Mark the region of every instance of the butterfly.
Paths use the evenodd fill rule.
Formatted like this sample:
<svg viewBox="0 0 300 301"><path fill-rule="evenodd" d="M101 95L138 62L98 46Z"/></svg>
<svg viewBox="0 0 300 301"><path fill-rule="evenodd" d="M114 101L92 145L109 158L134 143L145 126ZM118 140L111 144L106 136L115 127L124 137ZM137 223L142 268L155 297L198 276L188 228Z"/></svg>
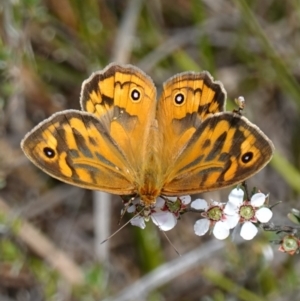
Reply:
<svg viewBox="0 0 300 301"><path fill-rule="evenodd" d="M111 63L102 71L96 72L83 82L80 99L82 111L66 110L53 115L39 124L25 136L21 143L25 155L37 166L49 175L67 183L85 188L99 190L118 195L138 195L141 199L141 204L147 208L155 205L158 196L180 196L224 188L241 182L258 172L269 162L274 151L274 145L263 132L246 118L235 112L224 112L226 93L221 82L215 81L208 72L187 72L176 74L164 83L161 95L157 102L155 86L151 78L135 66Z"/></svg>

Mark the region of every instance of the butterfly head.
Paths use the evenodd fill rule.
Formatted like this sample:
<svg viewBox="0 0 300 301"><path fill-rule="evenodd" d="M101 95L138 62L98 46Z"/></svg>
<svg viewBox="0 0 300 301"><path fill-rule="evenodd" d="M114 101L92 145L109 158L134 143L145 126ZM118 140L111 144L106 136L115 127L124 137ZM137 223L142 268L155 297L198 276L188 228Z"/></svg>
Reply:
<svg viewBox="0 0 300 301"><path fill-rule="evenodd" d="M150 208L155 205L157 197L160 195L160 190L153 188L155 189L150 190L146 189L143 187L140 189L140 193L141 203L146 208Z"/></svg>

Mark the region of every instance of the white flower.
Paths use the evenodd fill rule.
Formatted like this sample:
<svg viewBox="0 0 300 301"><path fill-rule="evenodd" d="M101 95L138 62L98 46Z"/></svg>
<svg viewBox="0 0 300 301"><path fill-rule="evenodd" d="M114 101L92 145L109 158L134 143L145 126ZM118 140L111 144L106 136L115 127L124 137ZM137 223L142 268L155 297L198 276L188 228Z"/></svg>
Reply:
<svg viewBox="0 0 300 301"><path fill-rule="evenodd" d="M136 216L132 218L130 222L132 225L140 227L141 229L145 229L146 226L144 217L140 216Z"/></svg>
<svg viewBox="0 0 300 301"><path fill-rule="evenodd" d="M257 227L252 223L258 223L256 222L264 223L268 222L272 217L272 211L268 208L263 206L265 202L267 196L260 192L255 194L251 197L250 201L244 201L244 190L235 188L231 191L229 195L229 200L225 207L224 212L228 218L229 223L231 228L235 227L239 221L243 222L240 234L245 240L249 240L253 239L256 235L258 231Z"/></svg>
<svg viewBox="0 0 300 301"><path fill-rule="evenodd" d="M148 221L150 217L154 224L158 226L160 230L164 231L168 231L174 228L176 225L181 212L183 212L191 200L190 196L184 196L179 198L177 197L172 197L166 198L158 197L154 207L150 209L150 214L146 215L148 216L143 215L143 206L139 203L141 203L139 198L135 199L132 204L127 210L127 212L136 214L140 212L140 215L134 217L130 222L132 225L137 226L143 229L146 227L145 221Z"/></svg>
<svg viewBox="0 0 300 301"><path fill-rule="evenodd" d="M159 211L151 214L151 216L150 216L154 224L158 226L162 231L168 231L172 229L176 226L177 222L177 217L176 219L175 215L168 211Z"/></svg>
<svg viewBox="0 0 300 301"><path fill-rule="evenodd" d="M213 234L217 239L222 240L228 237L230 233L230 225L224 213L224 204L213 201L209 204L203 199L198 199L192 202L191 207L197 210L203 210L202 214L201 214L204 218L197 220L194 226L195 235L202 236L207 233L210 228L213 228Z"/></svg>

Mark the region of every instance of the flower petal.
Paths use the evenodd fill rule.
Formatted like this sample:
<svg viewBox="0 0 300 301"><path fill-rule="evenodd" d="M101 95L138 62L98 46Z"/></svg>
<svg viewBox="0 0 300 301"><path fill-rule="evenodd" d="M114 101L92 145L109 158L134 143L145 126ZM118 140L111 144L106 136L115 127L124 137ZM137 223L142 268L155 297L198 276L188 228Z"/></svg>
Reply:
<svg viewBox="0 0 300 301"><path fill-rule="evenodd" d="M273 213L270 209L266 207L261 207L263 208L258 209L255 214L255 215L259 222L264 223L265 223L269 222L272 217Z"/></svg>
<svg viewBox="0 0 300 301"><path fill-rule="evenodd" d="M134 213L136 210L136 205L132 205L128 207L127 210L128 213Z"/></svg>
<svg viewBox="0 0 300 301"><path fill-rule="evenodd" d="M265 202L266 198L265 194L261 193L258 193L254 194L251 198L250 202L252 206L257 207L258 207L262 206Z"/></svg>
<svg viewBox="0 0 300 301"><path fill-rule="evenodd" d="M243 203L244 191L240 188L234 188L230 193L228 197L229 203L232 203L234 205L239 206Z"/></svg>
<svg viewBox="0 0 300 301"><path fill-rule="evenodd" d="M184 205L186 205L190 203L191 201L191 196L189 195L184 196L180 197L181 200Z"/></svg>
<svg viewBox="0 0 300 301"><path fill-rule="evenodd" d="M228 237L230 232L227 224L221 221L218 221L215 225L213 231L214 236L215 236L217 239L222 240Z"/></svg>
<svg viewBox="0 0 300 301"><path fill-rule="evenodd" d="M137 205L141 204L141 199L142 198L139 197L135 198L132 202L133 205Z"/></svg>
<svg viewBox="0 0 300 301"><path fill-rule="evenodd" d="M196 235L201 236L202 236L208 232L210 224L210 221L207 219L198 219L194 225L194 230Z"/></svg>
<svg viewBox="0 0 300 301"><path fill-rule="evenodd" d="M252 223L250 222L245 222L242 226L240 234L242 238L246 240L250 240L254 238L256 235L258 231L257 227Z"/></svg>
<svg viewBox="0 0 300 301"><path fill-rule="evenodd" d="M235 204L231 202L229 202L225 205L224 210L223 212L227 215L236 215L240 207L240 206Z"/></svg>
<svg viewBox="0 0 300 301"><path fill-rule="evenodd" d="M167 197L168 200L172 202L176 202L178 198L179 197Z"/></svg>
<svg viewBox="0 0 300 301"><path fill-rule="evenodd" d="M144 218L140 216L135 216L137 217L132 218L130 222L132 225L142 228L140 229L145 229L146 226Z"/></svg>
<svg viewBox="0 0 300 301"><path fill-rule="evenodd" d="M163 208L165 204L165 200L163 198L159 197L156 199L155 208L158 209Z"/></svg>
<svg viewBox="0 0 300 301"><path fill-rule="evenodd" d="M194 200L191 204L191 207L197 210L207 210L208 208L208 202L207 204L206 200L202 199L198 199Z"/></svg>
<svg viewBox="0 0 300 301"><path fill-rule="evenodd" d="M220 202L212 200L213 199L210 199L209 204L211 206L222 206L222 204Z"/></svg>
<svg viewBox="0 0 300 301"><path fill-rule="evenodd" d="M162 211L164 212L156 212L151 214L151 218L154 224L158 226L162 231L168 231L175 227L175 226L177 223L177 218L171 212L167 211Z"/></svg>
<svg viewBox="0 0 300 301"><path fill-rule="evenodd" d="M223 222L227 223L229 228L229 229L233 229L238 223L240 219L240 215L239 214L227 215L226 213L225 218L225 220Z"/></svg>

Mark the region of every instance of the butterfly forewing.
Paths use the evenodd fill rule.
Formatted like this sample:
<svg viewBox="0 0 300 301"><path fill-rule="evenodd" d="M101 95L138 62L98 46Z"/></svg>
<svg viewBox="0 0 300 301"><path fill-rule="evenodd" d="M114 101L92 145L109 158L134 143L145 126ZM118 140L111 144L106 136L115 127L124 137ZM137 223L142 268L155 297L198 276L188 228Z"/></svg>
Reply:
<svg viewBox="0 0 300 301"><path fill-rule="evenodd" d="M113 193L124 194L134 193L136 191L133 180L134 172L123 153L114 140L107 131L106 127L95 117L90 114L72 110L58 113L43 122L35 128L26 136L22 142L22 148L30 160L43 170L52 176L68 183L75 184L85 188L101 190Z"/></svg>

